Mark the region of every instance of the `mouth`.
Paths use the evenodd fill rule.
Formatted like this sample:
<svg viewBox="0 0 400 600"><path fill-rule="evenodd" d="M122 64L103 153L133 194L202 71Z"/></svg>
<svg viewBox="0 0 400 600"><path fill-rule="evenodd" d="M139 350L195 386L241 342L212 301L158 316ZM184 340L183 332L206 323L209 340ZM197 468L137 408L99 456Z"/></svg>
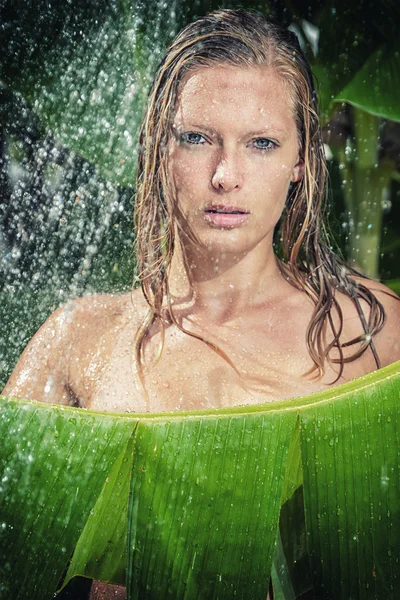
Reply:
<svg viewBox="0 0 400 600"><path fill-rule="evenodd" d="M219 205L214 205L205 208L204 211L205 219L211 224L218 227L229 228L235 227L245 222L249 216L249 212L244 209L238 207Z"/></svg>
<svg viewBox="0 0 400 600"><path fill-rule="evenodd" d="M211 213L215 213L220 214L218 213L229 214L249 214L249 211L239 207L224 205L220 204L222 205L211 205L207 206L204 210L204 212Z"/></svg>

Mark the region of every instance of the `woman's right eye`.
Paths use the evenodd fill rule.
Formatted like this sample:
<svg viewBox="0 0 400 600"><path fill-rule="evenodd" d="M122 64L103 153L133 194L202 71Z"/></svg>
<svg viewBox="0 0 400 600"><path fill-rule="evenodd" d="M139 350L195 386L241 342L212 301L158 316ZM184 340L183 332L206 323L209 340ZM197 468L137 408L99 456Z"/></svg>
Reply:
<svg viewBox="0 0 400 600"><path fill-rule="evenodd" d="M198 133L192 132L189 132L181 134L180 139L182 142L195 145L200 145L204 144L206 140L205 140L204 136Z"/></svg>

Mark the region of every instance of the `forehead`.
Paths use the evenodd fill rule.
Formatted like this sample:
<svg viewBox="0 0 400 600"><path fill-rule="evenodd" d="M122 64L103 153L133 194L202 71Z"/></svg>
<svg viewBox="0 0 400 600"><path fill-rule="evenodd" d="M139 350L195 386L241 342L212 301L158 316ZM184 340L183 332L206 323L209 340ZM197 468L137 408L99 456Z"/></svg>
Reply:
<svg viewBox="0 0 400 600"><path fill-rule="evenodd" d="M295 124L293 100L288 83L283 78L274 68L263 66L241 67L222 65L210 67L204 67L188 73L181 82L176 104L175 125L181 125L195 121L214 127L218 123L239 128L241 124L247 127L252 124L256 127L267 128L289 129Z"/></svg>

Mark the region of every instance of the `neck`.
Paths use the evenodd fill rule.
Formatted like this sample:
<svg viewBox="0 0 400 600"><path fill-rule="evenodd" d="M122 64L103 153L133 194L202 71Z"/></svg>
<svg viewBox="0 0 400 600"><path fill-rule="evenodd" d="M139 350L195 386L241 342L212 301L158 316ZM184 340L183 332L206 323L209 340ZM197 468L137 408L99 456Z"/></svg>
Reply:
<svg viewBox="0 0 400 600"><path fill-rule="evenodd" d="M186 267L181 247L179 240L171 263L169 277L170 292L176 308L190 309L190 315L206 315L208 321L221 322L240 316L247 310L258 305L264 304L280 293L284 282L273 251L272 238L264 241L259 246L241 255L215 253L187 244L184 248L187 266Z"/></svg>

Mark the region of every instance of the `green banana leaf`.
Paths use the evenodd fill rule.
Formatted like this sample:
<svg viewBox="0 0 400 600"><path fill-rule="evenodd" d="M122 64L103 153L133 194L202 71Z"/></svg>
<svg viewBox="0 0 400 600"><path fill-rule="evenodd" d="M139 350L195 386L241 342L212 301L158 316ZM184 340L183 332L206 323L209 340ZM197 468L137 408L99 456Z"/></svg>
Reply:
<svg viewBox="0 0 400 600"><path fill-rule="evenodd" d="M269 404L197 412L130 415L100 413L15 399L2 398L0 425L0 598L45 600L76 574L128 586L128 598L226 599L234 597L265 600L271 575L278 598L290 599L313 587L316 598L396 599L400 594L398 567L400 556L399 457L400 453L398 405L400 393L400 362L351 382L308 397Z"/></svg>
<svg viewBox="0 0 400 600"><path fill-rule="evenodd" d="M354 106L379 117L396 121L400 121L400 77L399 42L395 44L387 44L381 47L371 55L354 77L334 98L334 103L348 102Z"/></svg>
<svg viewBox="0 0 400 600"><path fill-rule="evenodd" d="M396 121L400 121L400 108L399 95L400 77L399 44L397 27L400 17L400 11L398 3L392 0L386 0L378 4L373 0L367 0L339 5L335 0L325 0L310 10L309 2L290 3L289 8L293 13L297 29L302 35L307 54L317 79L320 103L325 121L331 118L340 103L347 102L376 116ZM307 31L311 23L316 30L318 38L313 47L307 40Z"/></svg>

